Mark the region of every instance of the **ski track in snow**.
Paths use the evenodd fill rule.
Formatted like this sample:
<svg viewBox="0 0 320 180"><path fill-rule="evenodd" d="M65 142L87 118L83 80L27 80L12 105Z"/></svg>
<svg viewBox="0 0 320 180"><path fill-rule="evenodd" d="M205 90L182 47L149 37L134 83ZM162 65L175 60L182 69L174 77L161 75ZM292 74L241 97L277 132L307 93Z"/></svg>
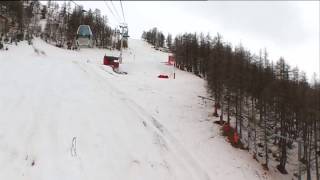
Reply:
<svg viewBox="0 0 320 180"><path fill-rule="evenodd" d="M149 128L151 124L153 126L148 130L152 133L156 134L157 137L161 138L161 142L166 142L162 145L167 149L168 143L172 148L168 149L172 154L173 152L178 159L183 162L186 167L188 172L192 172L192 179L199 179L208 180L210 179L208 175L198 164L190 155L179 143L171 134L158 120L153 117L145 110L140 106L129 98L124 95L124 94L114 87L113 87L111 83L105 84L108 82L107 79L103 79L96 75L91 79L96 80L105 88L102 89L112 88L112 91L117 93L117 95L124 104L124 106L128 106L132 110L139 116L140 123L146 122L145 128ZM80 68L86 69L84 65ZM96 73L96 71L92 71L90 72ZM86 72L89 72L88 67Z"/></svg>
<svg viewBox="0 0 320 180"><path fill-rule="evenodd" d="M212 140L212 129L208 130L209 121L198 120L181 122L180 119L193 120L187 117L195 106L185 104L183 96L163 95L160 86L155 86L157 82L170 87L174 81L157 79L158 73L170 73L171 69L162 63L167 54L153 50L144 43L136 40L132 41L132 47L125 51L126 59L125 70L128 70L128 75L115 74L111 68L101 65L102 58L106 50L90 49L83 49L78 52L60 49L49 45L36 38L34 45L44 51L46 56L36 54L32 47L23 42L17 46L11 46L7 52L0 52L0 179L17 180L31 179L62 180L98 180L102 179L137 180L147 180L151 179L162 180L207 180L225 177L229 179L270 179L262 174L261 168L253 168L254 162L246 162L246 156L229 147L215 131L214 141L218 147L209 144ZM170 102L173 107L183 107L182 112L169 109L166 113L161 104L154 103L148 107L146 99L153 96L159 96L165 104ZM189 83L189 78L194 76L181 72L179 83ZM192 137L198 131L203 135L196 137L187 144L188 137ZM172 118L172 126L162 119L168 117ZM146 91L144 101L139 102L139 97ZM179 93L185 89L172 89L172 93ZM194 122L206 124L194 128ZM187 133L188 128L193 131L186 137L183 133ZM220 162L214 162L214 156L219 161L226 160L226 163ZM116 51L107 51L112 55L118 55ZM199 91L185 91L192 95ZM180 125L186 132L180 133ZM151 112L152 107L156 109L156 113ZM156 58L160 62L152 62ZM119 89L125 85L127 89ZM138 66L140 71L134 71ZM160 100L156 98L150 102ZM200 147L191 149L195 145ZM223 158L226 154L231 156ZM205 136L205 141L200 139ZM135 91L137 96L133 95Z"/></svg>

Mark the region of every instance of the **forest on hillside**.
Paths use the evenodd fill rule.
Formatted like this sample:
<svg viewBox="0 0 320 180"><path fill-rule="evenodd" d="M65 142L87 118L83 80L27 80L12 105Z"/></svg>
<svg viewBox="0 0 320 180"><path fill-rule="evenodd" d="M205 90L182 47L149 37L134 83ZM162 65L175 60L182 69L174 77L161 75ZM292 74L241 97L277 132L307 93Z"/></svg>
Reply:
<svg viewBox="0 0 320 180"><path fill-rule="evenodd" d="M232 127L233 131L223 133L231 138L231 143L236 146L248 150L267 170L271 161L278 162L277 169L282 173L287 174L287 164L300 164L308 180L315 176L319 180L320 176L319 172L320 168L319 162L320 152L320 83L316 75L308 82L306 74L295 67L291 68L282 56L275 62L269 59L267 49L261 50L258 55L252 53L240 44L234 47L229 43L224 41L219 33L213 38L209 34L185 33L176 36L172 43L170 34L166 42L175 56L177 68L193 73L207 81L207 87L215 102L214 116L219 117L219 124ZM142 36L147 42L153 44L164 39L156 33L158 29L154 28L148 33L144 32ZM239 137L239 141L236 145L232 139L236 133ZM297 154L300 148L300 157L294 158ZM296 168L294 173L299 174Z"/></svg>
<svg viewBox="0 0 320 180"><path fill-rule="evenodd" d="M43 2L36 0L29 1L0 1L0 9L1 15L5 16L8 20L8 26L6 26L5 33L1 34L6 38L11 38L21 40L27 39L33 36L39 36L48 42L56 45L60 47L64 46L68 42L74 43L77 30L80 24L84 24L89 25L94 35L93 38L97 47L106 48L120 48L120 32L118 28L113 29L108 24L108 19L106 15L102 15L100 9L90 10L92 9L86 10L80 5L72 5L70 1L64 2L59 7L59 3L51 1ZM42 32L40 22L44 22L45 26ZM128 43L124 39L124 47L126 48Z"/></svg>
<svg viewBox="0 0 320 180"><path fill-rule="evenodd" d="M172 35L170 34L168 34L166 38L165 35L155 27L147 31L143 31L142 35L142 39L149 43L150 44L156 47L164 48L165 47L171 49L172 47Z"/></svg>

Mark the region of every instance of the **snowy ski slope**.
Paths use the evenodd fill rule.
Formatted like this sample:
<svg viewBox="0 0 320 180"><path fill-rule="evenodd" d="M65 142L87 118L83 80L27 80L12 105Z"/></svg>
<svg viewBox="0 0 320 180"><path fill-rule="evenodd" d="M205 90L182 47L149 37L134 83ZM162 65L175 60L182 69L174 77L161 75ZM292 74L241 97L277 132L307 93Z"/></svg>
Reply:
<svg viewBox="0 0 320 180"><path fill-rule="evenodd" d="M220 134L218 127L212 123L212 102L205 101L197 96L207 96L204 80L186 72L176 70L176 79L172 79L172 66L167 66L163 62L167 61L168 54L156 51L140 40L129 39L129 49L124 52L124 58L120 70L129 73L125 75L114 73L111 68L101 65L104 54L117 56L120 52L97 49L84 49L73 51L57 48L47 44L41 40L35 39L34 46L46 54L37 53L25 41L16 46L9 46L9 51L0 51L0 180L151 180L228 180L275 179L274 172L264 172L259 164L253 160L247 152L232 148ZM169 79L157 79L158 74L169 74Z"/></svg>

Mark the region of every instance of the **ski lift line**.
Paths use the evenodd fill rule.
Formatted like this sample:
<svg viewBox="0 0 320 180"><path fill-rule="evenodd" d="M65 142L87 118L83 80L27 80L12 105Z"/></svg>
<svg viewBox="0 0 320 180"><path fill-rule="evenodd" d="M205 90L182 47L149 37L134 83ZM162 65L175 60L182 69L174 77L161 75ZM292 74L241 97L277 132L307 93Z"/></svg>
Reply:
<svg viewBox="0 0 320 180"><path fill-rule="evenodd" d="M81 6L72 0L69 1L73 2L76 6L81 7Z"/></svg>
<svg viewBox="0 0 320 180"><path fill-rule="evenodd" d="M125 18L124 13L122 2L121 0L120 0L121 10L122 8L122 13L124 21L125 22L126 22Z"/></svg>
<svg viewBox="0 0 320 180"><path fill-rule="evenodd" d="M119 14L117 9L113 3L112 0L110 0L110 1L115 13L120 20L121 20L121 18Z"/></svg>
<svg viewBox="0 0 320 180"><path fill-rule="evenodd" d="M117 22L120 23L120 22L113 12L109 5L108 4L106 0L104 0L105 3L107 7Z"/></svg>
<svg viewBox="0 0 320 180"><path fill-rule="evenodd" d="M119 14L112 1L113 0L110 1L112 6L114 9L116 14L121 21L121 18Z"/></svg>
<svg viewBox="0 0 320 180"><path fill-rule="evenodd" d="M82 8L80 7L84 8L81 6L77 3L72 0L68 0L70 1L74 3L74 4L80 8ZM82 9L83 12L87 12L87 10Z"/></svg>
<svg viewBox="0 0 320 180"><path fill-rule="evenodd" d="M105 1L107 0L104 0L105 4L106 5L108 9L114 17L115 17L115 16L112 10L109 6L107 2Z"/></svg>

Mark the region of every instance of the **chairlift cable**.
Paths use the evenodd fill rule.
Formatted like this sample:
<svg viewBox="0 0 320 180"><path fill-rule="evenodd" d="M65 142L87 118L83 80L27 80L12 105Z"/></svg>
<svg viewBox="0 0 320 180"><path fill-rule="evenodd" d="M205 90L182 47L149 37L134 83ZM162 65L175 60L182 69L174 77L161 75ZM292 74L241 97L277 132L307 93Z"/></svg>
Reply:
<svg viewBox="0 0 320 180"><path fill-rule="evenodd" d="M69 0L72 2L77 6L80 8L81 6L77 3L72 0Z"/></svg>
<svg viewBox="0 0 320 180"><path fill-rule="evenodd" d="M79 10L81 7L82 12L89 12L83 8L84 7L80 5L72 0L68 0L74 3L75 5L79 7Z"/></svg>
<svg viewBox="0 0 320 180"><path fill-rule="evenodd" d="M126 22L125 18L124 13L122 2L121 0L120 0L121 10L122 8L122 13L124 21L125 22Z"/></svg>
<svg viewBox="0 0 320 180"><path fill-rule="evenodd" d="M121 18L119 14L112 1L113 0L110 1L112 6L113 7L118 18L121 20Z"/></svg>
<svg viewBox="0 0 320 180"><path fill-rule="evenodd" d="M108 4L106 0L104 0L105 3L107 7L117 22L120 23L119 19L116 17L113 11Z"/></svg>

